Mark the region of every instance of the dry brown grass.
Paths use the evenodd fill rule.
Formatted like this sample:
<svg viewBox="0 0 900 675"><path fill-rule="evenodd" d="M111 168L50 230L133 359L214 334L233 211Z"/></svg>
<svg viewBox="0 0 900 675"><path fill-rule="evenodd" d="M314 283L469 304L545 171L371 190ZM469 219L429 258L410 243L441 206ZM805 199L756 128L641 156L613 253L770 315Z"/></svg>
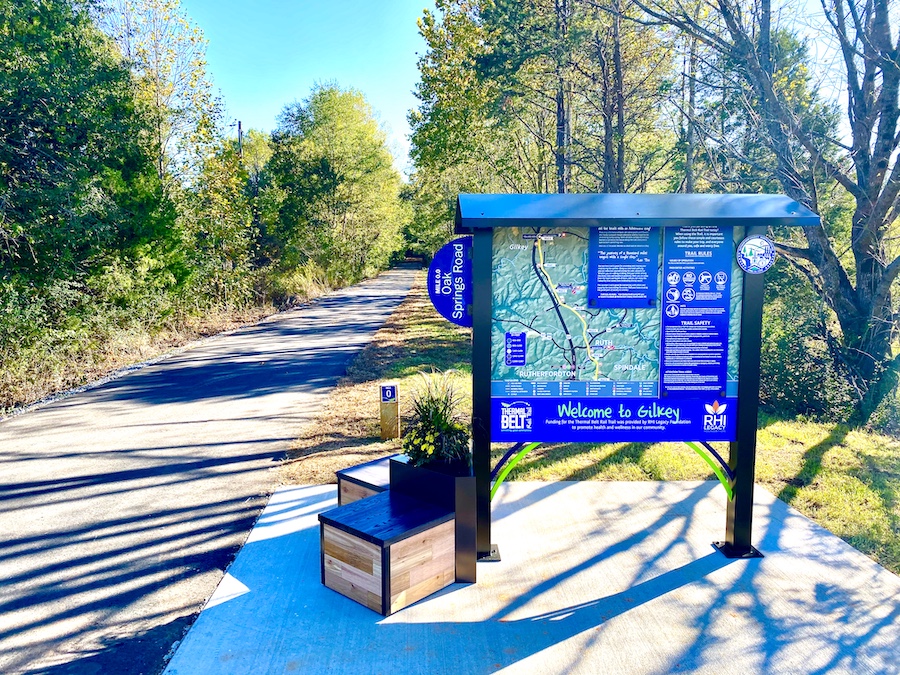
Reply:
<svg viewBox="0 0 900 675"><path fill-rule="evenodd" d="M410 293L375 336L370 344L358 355L326 402L321 413L303 431L292 447L281 469L281 481L286 484L322 484L335 482L334 471L398 452L400 445L398 440L381 441L379 386L384 380L401 381L412 379L417 372L454 367L465 368L468 361L467 330L453 326L437 315L430 304L423 274L418 275ZM401 383L401 395L405 387Z"/></svg>

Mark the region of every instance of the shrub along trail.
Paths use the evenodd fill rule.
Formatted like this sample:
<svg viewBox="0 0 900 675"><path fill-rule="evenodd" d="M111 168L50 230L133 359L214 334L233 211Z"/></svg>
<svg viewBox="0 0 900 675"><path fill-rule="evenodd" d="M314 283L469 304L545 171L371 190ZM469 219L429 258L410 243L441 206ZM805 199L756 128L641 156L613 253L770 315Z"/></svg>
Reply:
<svg viewBox="0 0 900 675"><path fill-rule="evenodd" d="M145 369L0 423L0 528L4 535L0 548L0 673L17 673L159 673L166 656L216 586L279 479L275 470L292 440L322 406L352 357L364 346L409 291L415 272L400 269L322 298L309 305L199 345Z"/></svg>

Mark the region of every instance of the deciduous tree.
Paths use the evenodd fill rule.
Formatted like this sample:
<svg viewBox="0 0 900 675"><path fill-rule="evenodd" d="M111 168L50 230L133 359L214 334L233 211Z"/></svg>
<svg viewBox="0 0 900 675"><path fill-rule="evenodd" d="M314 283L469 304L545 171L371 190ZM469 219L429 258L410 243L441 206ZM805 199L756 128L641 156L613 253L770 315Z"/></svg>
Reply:
<svg viewBox="0 0 900 675"><path fill-rule="evenodd" d="M296 265L312 260L339 282L353 281L385 266L402 245L400 232L408 215L399 197L401 182L386 144L386 137L375 120L369 105L358 91L341 89L335 85L319 85L305 102L287 106L281 114L279 128L273 136L273 155L266 172L267 190L274 201L273 221L268 229L286 256L285 262Z"/></svg>
<svg viewBox="0 0 900 675"><path fill-rule="evenodd" d="M887 0L821 0L825 26L841 57L846 106L842 128L848 130L846 139L836 134L801 102L773 59L775 20L771 0L741 3L730 0L715 0L706 22L670 3L636 0L649 15L694 37L732 63L751 93L745 112L758 118L763 140L774 158L774 174L784 192L815 211L820 211L818 184L809 180L808 166L813 166L844 189L853 201L850 237L845 251L826 220L820 228L804 228L802 242L783 241L778 248L802 270L839 321L842 357L853 377L858 396L855 422L865 422L888 393L896 389L900 374L900 356L892 353L898 330L896 298L900 265L897 242L900 207L900 126L900 42L895 11Z"/></svg>
<svg viewBox="0 0 900 675"><path fill-rule="evenodd" d="M0 247L0 276L25 275L36 283L84 276L108 254L128 250L155 237L166 225L165 210L154 193L155 182L148 156L136 140L148 129L135 105L133 81L111 44L94 27L88 14L63 0L24 2L0 0Z"/></svg>
<svg viewBox="0 0 900 675"><path fill-rule="evenodd" d="M206 72L206 41L201 30L191 22L181 7L180 0L107 0L96 12L98 23L116 43L138 79L140 95L152 123L147 141L155 157L158 175L161 181L173 180L176 185L190 184L197 176L216 141L216 122L218 110Z"/></svg>

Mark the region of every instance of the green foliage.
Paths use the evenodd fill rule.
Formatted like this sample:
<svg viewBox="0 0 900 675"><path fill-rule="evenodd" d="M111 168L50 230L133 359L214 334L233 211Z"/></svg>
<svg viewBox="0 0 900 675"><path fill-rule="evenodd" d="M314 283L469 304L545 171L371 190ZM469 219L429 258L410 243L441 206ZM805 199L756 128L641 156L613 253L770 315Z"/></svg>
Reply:
<svg viewBox="0 0 900 675"><path fill-rule="evenodd" d="M815 65L803 41L796 37L791 15L782 13L770 2L743 3L727 0L703 7L658 0L635 0L652 19L683 33L692 45L702 45L702 61L713 68L690 81L705 89L707 118L692 116L689 127L703 133L713 185L729 190L779 190L824 217L823 227L804 228L780 249L808 279L837 320L832 350L854 389L853 425L864 425L885 398L894 394L900 382L900 362L895 355L898 335L897 292L900 282L900 249L896 247L900 190L897 149L900 114L900 53L897 49L896 18L889 3L859 2L821 3L822 14L802 31L820 31L819 49L833 47L833 57L817 59L825 64L818 76L834 86L823 87L810 75ZM823 93L837 89L850 93L843 106L831 105ZM850 217L830 222L835 204L849 204Z"/></svg>
<svg viewBox="0 0 900 675"><path fill-rule="evenodd" d="M26 402L79 380L79 368L102 359L109 344L136 325L159 326L173 313L173 294L188 277L175 228L175 205L164 198L151 156L141 142L149 123L137 101L134 81L113 46L96 28L81 6L59 0L44 0L32 3L0 2L0 267L0 408Z"/></svg>
<svg viewBox="0 0 900 675"><path fill-rule="evenodd" d="M213 100L205 72L205 40L175 0L114 0L86 3L51 0L24 3L0 0L0 393L0 408L23 404L121 364L134 345L144 345L158 333L175 334L198 318L271 302L286 303L320 294L332 284L349 282L384 267L402 244L400 233L410 207L398 199L400 181L370 110L358 93L322 89L310 98L308 118L286 135L288 164L270 166L274 145L265 133L248 132L242 158L236 143L225 139L220 104ZM297 173L289 163L298 154L306 160ZM293 221L288 206L303 217Z"/></svg>
<svg viewBox="0 0 900 675"><path fill-rule="evenodd" d="M0 242L4 251L0 263L0 276L22 275L35 284L87 274L110 255L129 255L136 246L160 236L170 224L171 213L159 198L150 158L137 142L146 126L134 102L132 78L120 64L107 40L96 30L87 14L60 0L25 3L0 1Z"/></svg>
<svg viewBox="0 0 900 675"><path fill-rule="evenodd" d="M452 226L450 200L459 192L656 191L665 187L676 137L666 113L665 97L672 70L671 51L660 31L625 19L590 2L440 0L434 13L426 10L418 26L429 50L419 59L420 81L415 92L422 104L410 116L416 210L410 236L420 250L446 242L445 232ZM628 3L612 3L624 15L631 16L633 9Z"/></svg>
<svg viewBox="0 0 900 675"><path fill-rule="evenodd" d="M252 213L246 190L248 179L236 150L231 143L225 143L203 162L197 190L189 194L182 221L192 273L190 293L210 304L237 307L244 306L253 300L252 293L251 261Z"/></svg>
<svg viewBox="0 0 900 675"><path fill-rule="evenodd" d="M896 438L900 439L900 392L895 391L893 395L887 396L876 410L869 422L869 428L877 432Z"/></svg>
<svg viewBox="0 0 900 675"><path fill-rule="evenodd" d="M748 107L759 110L762 105L758 95L741 76L746 64L736 60L733 55L704 54L697 76L695 118L691 121L702 133L702 149L696 157L694 168L697 175L697 190L702 190L776 193L783 190L778 177L778 157L767 141L766 120L757 113L748 114ZM803 123L818 137L836 134L838 117L834 108L819 95L809 69L810 59L808 45L790 30L780 29L771 34L771 52L774 91L782 97L792 116ZM796 159L794 169L800 173L805 188L812 192L829 190L833 185L822 165L812 160L800 139L790 139L789 150Z"/></svg>
<svg viewBox="0 0 900 675"><path fill-rule="evenodd" d="M99 25L113 40L134 74L137 83L136 96L149 121L142 140L154 159L159 178L168 190L196 182L210 148L217 142L216 120L218 104L212 96L212 87L206 75L206 41L201 30L192 23L182 8L179 0L97 0L97 16Z"/></svg>
<svg viewBox="0 0 900 675"><path fill-rule="evenodd" d="M454 385L452 370L439 374L426 375L421 374L417 389L413 392L410 418L404 429L402 445L403 452L409 456L412 465L419 466L435 463L462 463L470 464L469 431L463 421L462 400Z"/></svg>
<svg viewBox="0 0 900 675"><path fill-rule="evenodd" d="M255 298L267 298L277 307L286 307L323 295L333 288L327 283L327 274L313 262L308 262L302 265L281 269L276 265L268 265L257 270L253 277Z"/></svg>
<svg viewBox="0 0 900 675"><path fill-rule="evenodd" d="M409 120L413 133L412 156L418 168L465 162L480 151L488 130L485 124L490 103L497 94L492 84L477 77L476 61L484 54L485 31L477 20L477 3L466 0L439 0L436 5L437 14L426 9L418 22L419 31L428 45L428 52L419 58L420 81L416 86L415 94L420 101L419 108L410 112Z"/></svg>
<svg viewBox="0 0 900 675"><path fill-rule="evenodd" d="M829 312L821 303L806 279L784 261L780 260L768 274L766 301L764 307L760 384L760 400L764 408L772 413L787 417L802 415L829 421L845 422L853 406L853 393L833 351L833 343L827 323L834 321Z"/></svg>
<svg viewBox="0 0 900 675"><path fill-rule="evenodd" d="M454 215L458 193L478 191L480 186L468 182L472 175L456 166L439 172L421 171L415 174L411 183L404 191L403 196L411 206L412 215L404 229L403 234L408 248L414 253L428 259L444 244L454 237Z"/></svg>
<svg viewBox="0 0 900 675"><path fill-rule="evenodd" d="M322 85L316 88L306 102L285 107L280 119L280 128L272 138L272 156L263 175L261 195L261 216L264 223L266 257L281 260L281 265L291 267L312 262L325 271L331 284L355 281L386 267L403 245L401 229L408 219L408 208L400 198L400 176L393 167L384 136L373 117L371 109L360 92Z"/></svg>

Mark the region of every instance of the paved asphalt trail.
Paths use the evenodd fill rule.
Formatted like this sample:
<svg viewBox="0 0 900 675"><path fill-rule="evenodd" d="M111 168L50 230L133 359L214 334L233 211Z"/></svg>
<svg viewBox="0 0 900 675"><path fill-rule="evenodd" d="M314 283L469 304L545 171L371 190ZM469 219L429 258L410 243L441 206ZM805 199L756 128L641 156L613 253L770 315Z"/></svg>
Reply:
<svg viewBox="0 0 900 675"><path fill-rule="evenodd" d="M202 344L135 373L0 423L0 674L154 674L162 670L166 654L213 591L276 485L273 470L300 428L316 412L354 354L363 347L408 292L414 272L397 269L373 280L325 297L308 306Z"/></svg>

